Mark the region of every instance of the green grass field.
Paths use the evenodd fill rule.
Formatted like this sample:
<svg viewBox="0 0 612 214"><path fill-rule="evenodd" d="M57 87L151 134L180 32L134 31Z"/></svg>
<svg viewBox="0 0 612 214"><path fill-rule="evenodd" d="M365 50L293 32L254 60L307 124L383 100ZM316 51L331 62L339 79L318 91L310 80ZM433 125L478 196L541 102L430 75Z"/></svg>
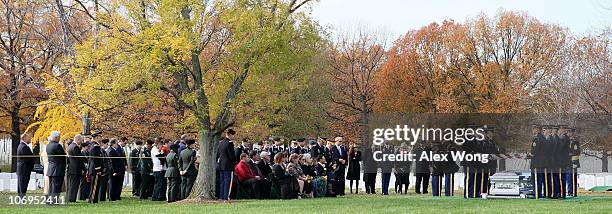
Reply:
<svg viewBox="0 0 612 214"><path fill-rule="evenodd" d="M50 206L46 205L8 205L9 194L0 195L1 202L0 213L114 213L118 214L145 213L153 214L166 213L288 213L292 214L301 213L484 213L612 213L612 194L591 194L572 199L558 200L540 199L542 200L526 199L466 200L459 196L452 197L434 198L428 195L392 195L388 196L374 195L348 195L344 197L291 200L240 200L229 203L210 202L206 203L183 202L171 204L127 197L117 202L103 202L95 205L82 202L65 205Z"/></svg>

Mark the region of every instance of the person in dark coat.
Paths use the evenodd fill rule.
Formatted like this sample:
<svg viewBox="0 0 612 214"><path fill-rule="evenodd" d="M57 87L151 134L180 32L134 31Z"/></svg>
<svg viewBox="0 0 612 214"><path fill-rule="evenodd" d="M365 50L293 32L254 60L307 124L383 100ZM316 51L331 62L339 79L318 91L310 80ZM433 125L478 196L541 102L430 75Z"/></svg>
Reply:
<svg viewBox="0 0 612 214"><path fill-rule="evenodd" d="M410 175L410 170L411 162L407 160L403 161L399 161L395 162L395 179L396 177L395 183L395 187L396 193L403 194L407 194L407 191L410 183L409 179ZM407 144L403 143L401 143L398 154L399 153L403 154L408 153L408 149Z"/></svg>
<svg viewBox="0 0 612 214"><path fill-rule="evenodd" d="M138 140L134 142L134 148L130 151L129 160L129 166L132 176L132 195L135 196L139 196L140 187L141 181L141 176L139 166L139 162L142 144L143 144L142 141Z"/></svg>
<svg viewBox="0 0 612 214"><path fill-rule="evenodd" d="M153 189L153 163L151 157L151 149L153 145L153 141L147 140L144 148L140 154L139 167L142 180L140 184L140 199L146 199L152 195Z"/></svg>
<svg viewBox="0 0 612 214"><path fill-rule="evenodd" d="M278 153L274 158L273 175L278 183L280 188L281 198L284 199L295 199L298 195L298 191L294 184L297 183L296 177L293 176L287 173L287 167L285 163L287 159L284 153Z"/></svg>
<svg viewBox="0 0 612 214"><path fill-rule="evenodd" d="M415 192L420 195L421 193L426 194L428 193L429 180L430 176L430 162L425 160L419 160L423 152L429 153L430 149L425 145L425 142L418 142L414 153L416 158L415 163L415 177L416 175Z"/></svg>
<svg viewBox="0 0 612 214"><path fill-rule="evenodd" d="M364 148L363 164L364 172L363 181L364 181L366 192L366 194L375 194L375 185L377 174L377 170L378 168L377 163L373 158L372 156L373 152L372 147L368 146Z"/></svg>
<svg viewBox="0 0 612 214"><path fill-rule="evenodd" d="M27 189L30 179L31 173L34 167L35 162L35 158L33 156L33 152L31 148L28 144L31 144L32 134L28 132L21 135L21 141L17 149L17 169L16 173L18 178L17 181L18 182L17 187L18 196L23 197L26 195Z"/></svg>
<svg viewBox="0 0 612 214"><path fill-rule="evenodd" d="M353 183L355 180L355 194L358 194L359 184L359 182L361 178L361 151L359 151L359 146L355 145L357 144L352 144L350 147L348 157L348 169L346 177L346 180L349 180L349 187L351 195L353 192Z"/></svg>
<svg viewBox="0 0 612 214"><path fill-rule="evenodd" d="M122 158L123 157L120 148L116 139L110 140L110 146L106 150L110 159L112 166L113 172L109 176L109 200L112 201L120 200L120 197L123 185L123 180L125 172L125 164Z"/></svg>
<svg viewBox="0 0 612 214"><path fill-rule="evenodd" d="M388 189L390 182L391 175L393 170L393 163L389 161L383 161L379 163L379 166L381 170L381 176L382 190L381 190L383 195L388 195ZM395 151L394 147L389 142L385 141L381 147L380 150L384 154L393 154Z"/></svg>
<svg viewBox="0 0 612 214"><path fill-rule="evenodd" d="M194 149L195 147L195 140L191 139L185 140L186 148L181 151L178 164L179 174L181 175L180 199L184 199L188 197L192 190L193 185L195 181L197 174L197 170L195 166L196 157L196 153Z"/></svg>
<svg viewBox="0 0 612 214"><path fill-rule="evenodd" d="M326 138L322 137L319 137L316 142L312 141L310 142L311 146L310 150L310 154L313 159L316 158L321 155L324 155L325 151L325 143Z"/></svg>
<svg viewBox="0 0 612 214"><path fill-rule="evenodd" d="M73 142L68 147L68 158L69 156L68 170L67 196L69 202L76 202L78 192L82 178L86 170L85 166L86 158L82 156L81 149L81 145L83 142L83 137L80 135L75 135Z"/></svg>
<svg viewBox="0 0 612 214"><path fill-rule="evenodd" d="M46 148L46 152L48 156L48 164L47 175L49 178L49 192L48 197L51 197L51 204L57 204L58 202L64 180L65 175L66 171L66 166L67 160L65 151L63 147L59 142L60 138L60 132L56 131L52 131L48 139L49 143Z"/></svg>
<svg viewBox="0 0 612 214"><path fill-rule="evenodd" d="M232 176L232 172L237 161L235 156L234 145L232 139L236 133L233 129L229 129L226 133L225 137L219 142L218 149L218 164L220 172L220 200L229 200L229 195L231 191L230 187Z"/></svg>

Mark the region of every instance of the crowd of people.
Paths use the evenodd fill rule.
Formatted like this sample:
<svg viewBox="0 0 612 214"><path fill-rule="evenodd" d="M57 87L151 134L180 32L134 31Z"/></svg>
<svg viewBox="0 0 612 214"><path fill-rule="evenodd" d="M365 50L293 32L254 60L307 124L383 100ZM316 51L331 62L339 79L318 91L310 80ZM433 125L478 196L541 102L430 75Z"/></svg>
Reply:
<svg viewBox="0 0 612 214"><path fill-rule="evenodd" d="M190 195L198 173L198 143L186 135L175 141L158 138L144 141L135 140L130 144L125 137L108 139L98 135L76 135L71 140L60 141L60 132L53 131L48 138L48 143L42 156L46 157L45 174L48 178L48 197L59 196L64 184L68 203L83 200L93 203L120 200L126 173L132 173L132 195L141 199L172 202L184 199ZM354 181L360 180L360 170L361 153L354 143L348 149L341 137L330 139L323 137L307 142L305 138L293 139L286 147L282 138L274 137L267 141L252 143L244 137L239 144L234 144L235 130L228 129L218 145L216 194L219 199L226 200L240 198L281 198L285 199L311 197L327 197L345 194L344 186L347 179L351 182L351 193ZM32 137L30 133L24 133L17 153L18 165L18 196L25 196L36 156L29 145ZM354 184L357 193L358 181Z"/></svg>
<svg viewBox="0 0 612 214"><path fill-rule="evenodd" d="M348 147L341 136L330 139L324 137L308 140L303 138L293 139L287 145L279 136L253 143L246 138L234 144L236 132L229 128L218 143L217 158L216 181L216 195L220 200L241 199L291 199L321 197L333 197L345 195L347 179L350 193L357 193L362 171L367 194L376 194L376 178L380 171L382 183L382 195L388 195L390 179L394 171L396 194L406 194L410 183L411 163L403 162L394 163L374 162L369 154L364 157L362 170L362 153L358 144L352 143ZM143 141L135 140L128 146L128 138L109 139L95 135L77 136L60 144L60 133L54 130L49 137L45 155L48 161L45 167L45 175L49 177L48 196L59 196L65 178L67 202L86 200L92 203L120 200L125 176L129 172L132 176L132 195L141 199L174 202L189 198L199 171L198 142L186 135L175 141L159 138ZM580 151L574 130L563 126L534 126L531 156L531 165L535 198L562 198L568 193L576 197L578 158ZM416 161L413 171L416 178L415 193L427 195L431 178L433 196L454 196L454 175L463 165L465 198L479 198L490 189L490 178L497 170L497 161L492 160L487 163L475 161L458 163L449 161ZM470 141L458 146L450 142L422 142L411 148L403 143L397 147L387 142L379 146L365 147L364 154L380 151L384 153L410 152L418 154L424 152L449 153L458 149L472 153L485 153L503 157L503 152L492 140L493 128L487 128L486 138L481 141ZM17 155L18 196L25 196L30 174L36 157L28 145L32 137L30 133L24 133Z"/></svg>

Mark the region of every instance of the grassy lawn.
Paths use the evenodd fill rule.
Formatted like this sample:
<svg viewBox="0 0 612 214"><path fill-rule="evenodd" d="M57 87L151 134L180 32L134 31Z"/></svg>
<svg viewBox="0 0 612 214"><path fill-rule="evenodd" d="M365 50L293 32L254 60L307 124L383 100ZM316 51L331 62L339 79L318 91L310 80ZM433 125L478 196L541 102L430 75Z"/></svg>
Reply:
<svg viewBox="0 0 612 214"><path fill-rule="evenodd" d="M572 199L558 200L513 199L481 200L466 200L459 196L452 197L436 198L420 195L392 195L384 197L380 195L352 195L336 198L325 198L294 200L243 200L226 203L211 202L207 203L189 203L185 202L170 204L163 202L155 202L148 200L142 200L130 197L125 197L119 202L105 202L94 205L83 202L79 202L67 205L52 206L42 205L8 205L8 194L2 193L0 197L0 213L114 213L118 214L123 213L229 213L368 213L481 213L485 212L496 213L612 213L612 194L591 194Z"/></svg>

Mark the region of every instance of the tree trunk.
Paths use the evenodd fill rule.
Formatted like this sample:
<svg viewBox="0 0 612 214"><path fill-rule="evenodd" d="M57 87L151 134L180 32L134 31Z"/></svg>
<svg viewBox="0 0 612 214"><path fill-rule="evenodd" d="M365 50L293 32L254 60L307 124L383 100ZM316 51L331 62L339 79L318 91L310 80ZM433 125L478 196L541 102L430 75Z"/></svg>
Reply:
<svg viewBox="0 0 612 214"><path fill-rule="evenodd" d="M220 141L221 136L212 130L207 130L206 127L201 127L198 133L199 134L200 156L199 158L200 162L198 174L190 198L194 198L205 199L209 200L212 199L216 199L215 189L216 183L216 171L217 165L216 161L217 153L217 146L219 139Z"/></svg>
<svg viewBox="0 0 612 214"><path fill-rule="evenodd" d="M603 173L607 173L608 171L608 160L609 156L608 152L610 151L604 151L603 153L602 151L602 155L601 159L602 163L602 168L601 168Z"/></svg>
<svg viewBox="0 0 612 214"><path fill-rule="evenodd" d="M361 117L361 124L360 122L361 129L361 145L364 146L370 146L368 143L369 134L368 133L368 126L369 122L368 120L369 115L366 97L362 95L361 100L361 113L360 111Z"/></svg>
<svg viewBox="0 0 612 214"><path fill-rule="evenodd" d="M20 136L21 134L20 129L20 125L19 110L21 106L20 102L16 102L13 107L13 108L11 112L11 142L12 140L11 147L12 160L11 163L11 172L15 172L17 168L17 160L16 156L18 147L20 142Z"/></svg>

